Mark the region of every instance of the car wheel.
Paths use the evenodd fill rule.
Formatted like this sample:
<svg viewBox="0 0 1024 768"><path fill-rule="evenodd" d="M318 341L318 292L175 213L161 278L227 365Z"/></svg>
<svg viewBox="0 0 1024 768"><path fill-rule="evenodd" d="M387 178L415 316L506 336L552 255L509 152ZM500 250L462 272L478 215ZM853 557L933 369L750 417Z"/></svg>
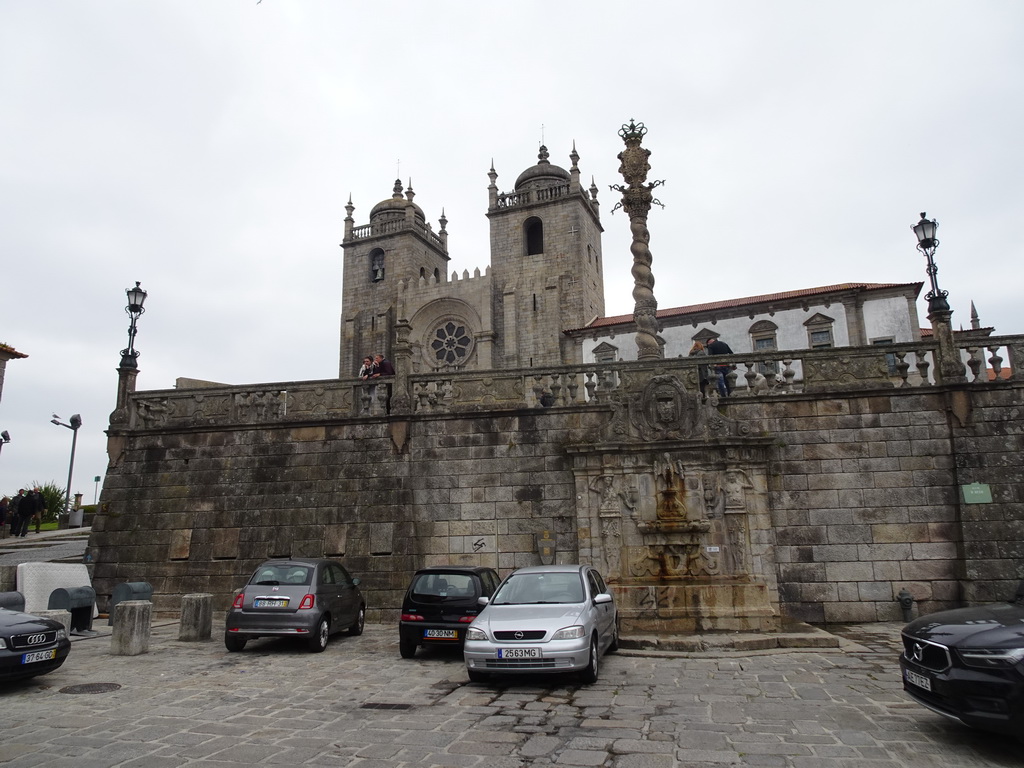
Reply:
<svg viewBox="0 0 1024 768"><path fill-rule="evenodd" d="M328 643L330 627L328 617L322 616L320 620L314 635L309 638L308 643L308 651L315 653L323 652L326 648Z"/></svg>
<svg viewBox="0 0 1024 768"><path fill-rule="evenodd" d="M399 648L401 657L405 659L410 659L415 656L417 648L417 644L415 641L404 638L400 638Z"/></svg>
<svg viewBox="0 0 1024 768"><path fill-rule="evenodd" d="M618 620L617 616L612 629L612 637L607 650L608 653L613 653L619 650L619 633Z"/></svg>
<svg viewBox="0 0 1024 768"><path fill-rule="evenodd" d="M599 673L599 649L596 637L591 639L589 661L588 665L581 674L582 683L591 684L597 681Z"/></svg>
<svg viewBox="0 0 1024 768"><path fill-rule="evenodd" d="M470 681L480 683L487 681L489 676L485 673L472 669L467 669L467 673Z"/></svg>
<svg viewBox="0 0 1024 768"><path fill-rule="evenodd" d="M224 641L226 649L230 652L239 652L243 650L247 642L247 638L233 633L225 633Z"/></svg>
<svg viewBox="0 0 1024 768"><path fill-rule="evenodd" d="M353 636L358 636L363 633L365 622L365 606L361 605L358 610L356 620L348 629L349 634Z"/></svg>

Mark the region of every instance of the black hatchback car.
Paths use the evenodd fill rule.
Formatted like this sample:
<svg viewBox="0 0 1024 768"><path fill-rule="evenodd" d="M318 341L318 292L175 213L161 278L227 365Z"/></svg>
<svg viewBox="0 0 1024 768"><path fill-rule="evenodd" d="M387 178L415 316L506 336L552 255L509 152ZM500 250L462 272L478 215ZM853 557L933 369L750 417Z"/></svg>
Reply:
<svg viewBox="0 0 1024 768"><path fill-rule="evenodd" d="M71 644L64 626L56 621L16 611L0 608L0 680L23 679L50 672L60 667L68 656Z"/></svg>
<svg viewBox="0 0 1024 768"><path fill-rule="evenodd" d="M917 702L939 714L976 728L1024 737L1024 593L1024 582L1013 602L944 611L924 616L907 625L902 632L903 651L900 660L905 692Z"/></svg>
<svg viewBox="0 0 1024 768"><path fill-rule="evenodd" d="M418 646L444 645L461 647L465 639L465 630L482 609L477 598L491 596L500 580L494 568L480 566L434 566L418 570L413 577L403 602L399 627L400 653L403 658L414 658Z"/></svg>

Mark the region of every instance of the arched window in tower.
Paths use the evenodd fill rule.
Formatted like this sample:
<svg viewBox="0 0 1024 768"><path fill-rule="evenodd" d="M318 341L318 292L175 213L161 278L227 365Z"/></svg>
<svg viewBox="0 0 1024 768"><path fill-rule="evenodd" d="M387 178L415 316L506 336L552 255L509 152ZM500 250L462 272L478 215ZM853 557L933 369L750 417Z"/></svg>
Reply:
<svg viewBox="0 0 1024 768"><path fill-rule="evenodd" d="M385 276L385 254L384 250L377 248L370 252L370 274L372 282L379 282L384 280Z"/></svg>
<svg viewBox="0 0 1024 768"><path fill-rule="evenodd" d="M433 273L435 280L435 281L440 282L440 276L439 269L435 268Z"/></svg>
<svg viewBox="0 0 1024 768"><path fill-rule="evenodd" d="M544 253L544 244L543 223L538 217L531 217L524 222L524 230L526 246L526 255L538 255Z"/></svg>

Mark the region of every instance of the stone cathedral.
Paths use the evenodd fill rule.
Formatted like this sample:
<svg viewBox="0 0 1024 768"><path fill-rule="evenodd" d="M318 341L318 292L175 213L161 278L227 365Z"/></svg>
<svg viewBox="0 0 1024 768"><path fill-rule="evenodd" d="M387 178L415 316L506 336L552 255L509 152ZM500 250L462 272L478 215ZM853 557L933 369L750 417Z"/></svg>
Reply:
<svg viewBox="0 0 1024 768"><path fill-rule="evenodd" d="M647 224L629 207L636 308L632 316L604 318L604 270L596 184L584 188L575 146L562 169L542 146L537 161L502 192L495 169L489 171L490 266L450 275L447 224L443 210L435 228L402 181L359 224L350 198L344 223L339 377L334 379L229 385L181 379L175 389L135 391L139 370L129 355L118 369L117 403L107 432L109 465L87 552L101 605L123 581L150 581L158 612L175 613L186 593L210 592L220 607L260 562L270 557L337 557L362 578L371 622L396 620L409 576L421 566L445 563L492 566L505 573L549 559L599 564L616 593L623 634L775 632L786 618L812 622L893 620L901 614L897 596L906 590L924 611L1006 597L1024 575L1021 556L1024 336L994 336L989 328L953 335L949 308L929 305L930 333L921 333L913 307L922 284L847 284L658 312L637 288L651 274ZM730 333L736 354L715 359L729 369L729 397L701 393L708 362L685 354L692 339ZM624 169L650 168L633 122L620 133L637 163L623 162L623 201L643 190L644 173L630 181ZM376 352L393 360L397 373L386 388L356 378L361 359Z"/></svg>
<svg viewBox="0 0 1024 768"><path fill-rule="evenodd" d="M346 207L341 328L340 377L354 376L364 355L380 352L391 358L397 320L409 322L413 371L465 369L476 370L527 368L575 362L573 344L562 335L565 329L579 328L605 313L600 222L596 184L582 187L575 146L569 156L569 171L550 162L547 148L541 146L537 164L520 173L511 192L499 192L497 172L489 170L488 202L491 266L483 273L448 275L447 223L442 213L436 233L414 200L414 190L395 181L393 195L372 207L368 224L357 225L351 200Z"/></svg>

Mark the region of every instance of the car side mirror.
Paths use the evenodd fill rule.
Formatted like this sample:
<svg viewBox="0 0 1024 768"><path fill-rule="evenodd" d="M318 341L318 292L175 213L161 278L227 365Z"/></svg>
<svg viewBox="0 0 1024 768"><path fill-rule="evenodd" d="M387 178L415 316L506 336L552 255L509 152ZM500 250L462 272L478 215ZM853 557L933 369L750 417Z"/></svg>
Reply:
<svg viewBox="0 0 1024 768"><path fill-rule="evenodd" d="M593 599L594 604L604 604L613 602L613 599L611 595L607 593L603 593L596 595Z"/></svg>
<svg viewBox="0 0 1024 768"><path fill-rule="evenodd" d="M482 596L478 598L477 603L482 606L485 606L489 604L489 597L485 596Z"/></svg>
<svg viewBox="0 0 1024 768"><path fill-rule="evenodd" d="M357 577L353 577L350 582L355 586L359 586L361 582L361 579Z"/></svg>

